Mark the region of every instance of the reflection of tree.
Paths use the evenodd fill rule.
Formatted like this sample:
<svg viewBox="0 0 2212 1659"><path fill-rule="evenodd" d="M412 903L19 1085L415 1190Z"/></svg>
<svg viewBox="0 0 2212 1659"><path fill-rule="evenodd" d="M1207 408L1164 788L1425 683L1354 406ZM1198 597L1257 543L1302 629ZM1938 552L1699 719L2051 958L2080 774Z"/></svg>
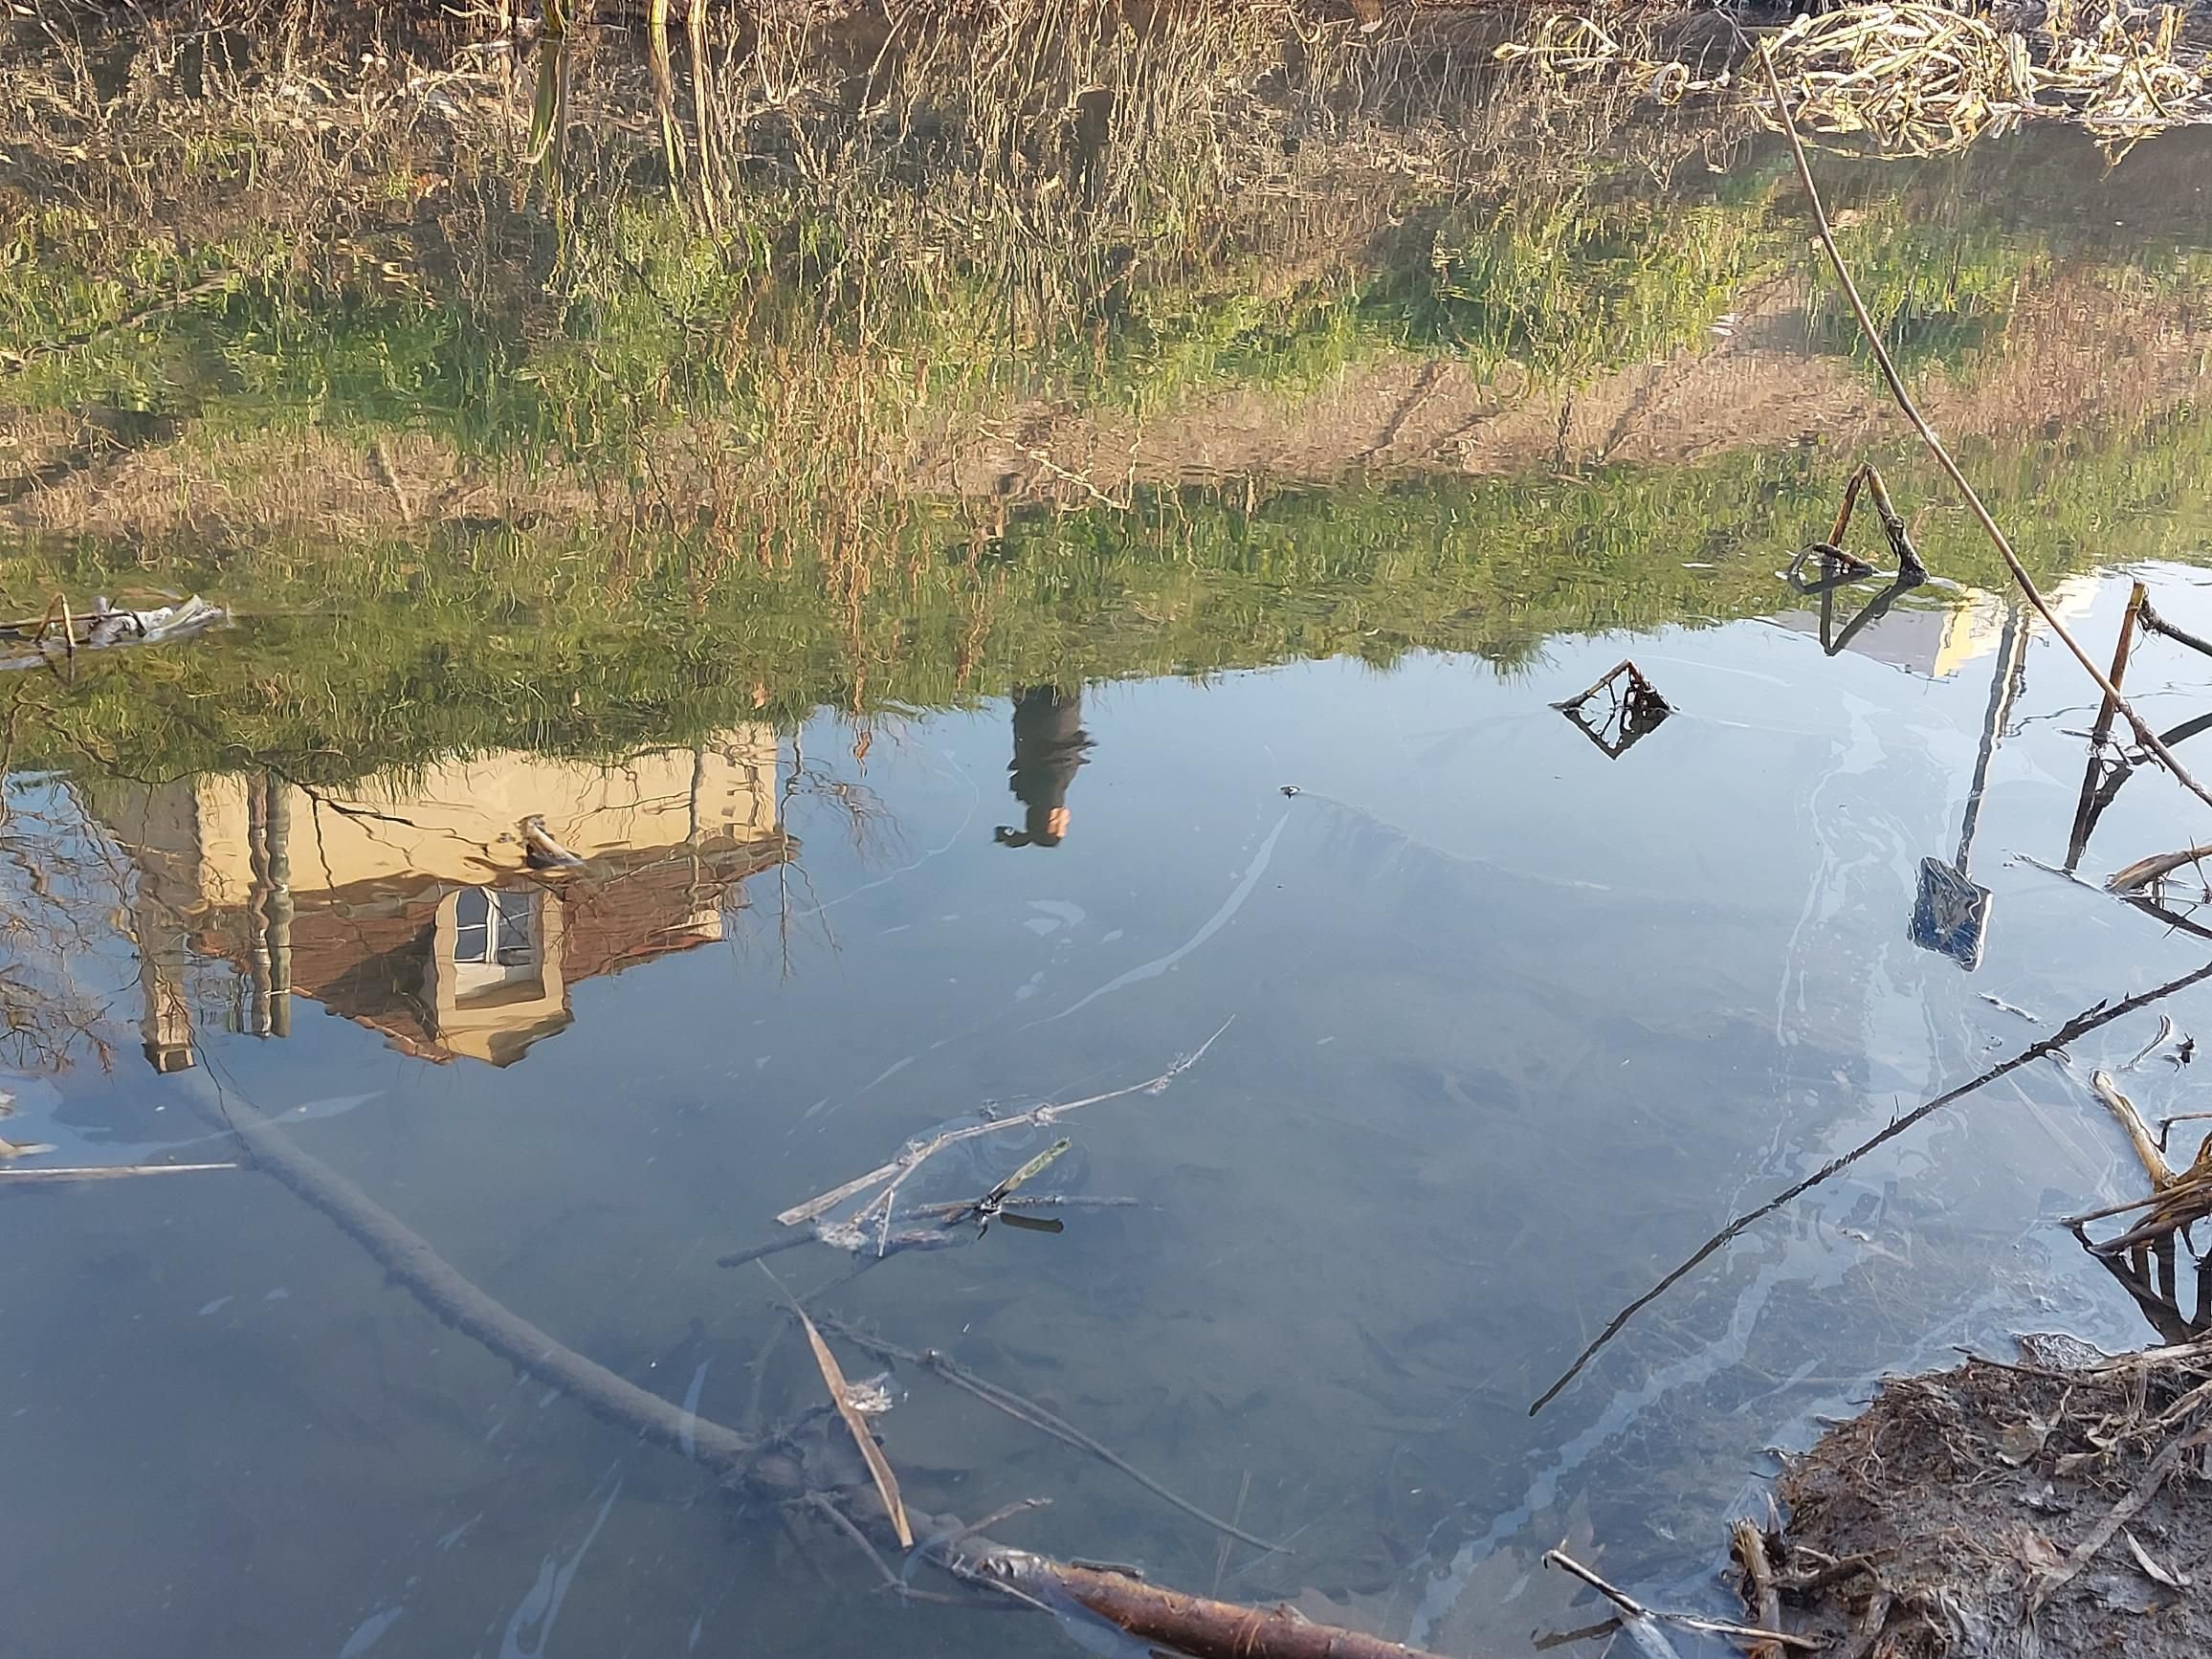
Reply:
<svg viewBox="0 0 2212 1659"><path fill-rule="evenodd" d="M818 803L843 824L857 859L865 866L874 866L900 857L905 850L905 838L896 819L876 791L857 779L846 779L823 763L808 759L802 737L793 737L790 764L784 783L784 818L788 823L791 807L800 800ZM865 754L865 748L856 743L856 754Z"/></svg>
<svg viewBox="0 0 2212 1659"><path fill-rule="evenodd" d="M74 791L59 780L10 775L0 785L0 1011L7 1025L0 1041L0 1060L26 1071L59 1072L87 1057L106 1070L112 1062L113 1048L100 1029L110 1005L80 983L81 965L96 960L114 937L106 923L121 910L128 885L109 848L92 834Z"/></svg>

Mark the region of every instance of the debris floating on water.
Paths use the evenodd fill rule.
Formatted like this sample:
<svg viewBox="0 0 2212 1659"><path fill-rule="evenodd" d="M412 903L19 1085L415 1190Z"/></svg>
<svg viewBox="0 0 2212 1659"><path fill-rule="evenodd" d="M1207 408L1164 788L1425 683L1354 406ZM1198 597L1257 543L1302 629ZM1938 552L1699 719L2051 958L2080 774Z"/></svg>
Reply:
<svg viewBox="0 0 2212 1659"><path fill-rule="evenodd" d="M1674 710L1630 659L1624 659L1579 695L1550 705L1563 714L1610 759L1616 759L1660 725ZM1584 718L1584 708L1602 692L1607 693L1609 700L1603 717L1595 720Z"/></svg>
<svg viewBox="0 0 2212 1659"><path fill-rule="evenodd" d="M99 598L89 612L77 613L58 595L41 616L0 624L0 671L41 667L82 651L95 651L128 645L158 645L191 638L230 620L228 610L195 594L174 605L137 609L113 607L106 597Z"/></svg>

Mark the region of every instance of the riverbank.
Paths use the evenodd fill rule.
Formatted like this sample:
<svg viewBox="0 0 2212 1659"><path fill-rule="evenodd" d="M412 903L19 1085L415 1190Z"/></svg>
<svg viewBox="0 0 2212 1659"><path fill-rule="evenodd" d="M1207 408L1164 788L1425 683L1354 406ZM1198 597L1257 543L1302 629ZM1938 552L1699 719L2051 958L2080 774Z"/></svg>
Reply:
<svg viewBox="0 0 2212 1659"><path fill-rule="evenodd" d="M2181 1659L2212 1649L2212 1613L2201 1583L2212 1542L2202 1454L2212 1386L2212 1350L2201 1345L2111 1357L2067 1338L2026 1338L2019 1360L1976 1360L1947 1372L1888 1380L1863 1415L1830 1429L1778 1483L1789 1520L1769 1544L1774 1575L1798 1586L1785 1626L1837 1653L1937 1659L2008 1659L2024 1652L2135 1659Z"/></svg>

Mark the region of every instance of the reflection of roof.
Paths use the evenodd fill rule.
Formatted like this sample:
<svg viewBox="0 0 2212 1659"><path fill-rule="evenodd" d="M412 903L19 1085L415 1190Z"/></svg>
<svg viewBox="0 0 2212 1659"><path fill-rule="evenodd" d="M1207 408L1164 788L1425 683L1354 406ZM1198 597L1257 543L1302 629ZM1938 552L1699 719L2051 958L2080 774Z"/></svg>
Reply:
<svg viewBox="0 0 2212 1659"><path fill-rule="evenodd" d="M1970 589L1949 597L1949 602L1932 605L1918 595L1902 601L1851 636L1847 652L1936 679L1948 677L1968 662L1993 649L2002 622L2002 605L1992 595ZM1873 586L1845 587L1835 592L1830 634L1839 634L1879 590ZM1779 613L1772 619L1789 630L1820 637L1823 630L1822 613L1815 608Z"/></svg>
<svg viewBox="0 0 2212 1659"><path fill-rule="evenodd" d="M441 925L460 886L433 879L366 881L301 899L290 925L291 990L384 1035L403 1052L440 1064L463 1056L507 1065L571 1023L566 992L573 984L719 940L724 907L745 877L789 858L796 849L787 836L773 834L756 840L616 853L593 860L586 871L555 879L509 872L488 881L498 892L534 892L552 914L542 925L546 961L540 975L509 992L472 996L456 1006L439 981ZM252 922L245 909L227 907L204 918L195 947L247 968L252 954Z"/></svg>
<svg viewBox="0 0 2212 1659"><path fill-rule="evenodd" d="M131 897L144 1004L141 1024L149 1060L161 1070L192 1065L192 1028L205 1016L185 984L192 950L235 965L238 1018L257 1035L286 1032L292 991L385 1033L398 1049L437 1061L466 1056L503 1066L569 1023L569 984L719 938L736 885L795 851L779 830L778 743L771 728L748 723L683 748L645 748L606 765L517 750L453 759L416 772L365 778L349 803L262 771L201 774L155 785L110 780L98 786L94 808L139 868ZM520 826L535 822L586 862L555 878L529 870Z"/></svg>

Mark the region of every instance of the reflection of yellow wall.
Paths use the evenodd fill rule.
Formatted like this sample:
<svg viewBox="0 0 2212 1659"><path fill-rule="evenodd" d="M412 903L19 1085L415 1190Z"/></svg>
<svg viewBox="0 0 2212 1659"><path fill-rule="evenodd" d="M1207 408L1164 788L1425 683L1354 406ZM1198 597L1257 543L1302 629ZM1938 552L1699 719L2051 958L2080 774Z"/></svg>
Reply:
<svg viewBox="0 0 2212 1659"><path fill-rule="evenodd" d="M339 799L345 812L282 785L291 796L290 888L300 896L364 882L409 876L482 885L526 864L517 826L536 814L555 839L586 858L614 851L674 847L691 838L745 842L770 835L776 830L776 741L769 727L750 725L720 734L699 749L647 751L606 768L513 751L442 764L414 779L369 785ZM143 849L186 855L179 862L197 866L197 905L244 905L252 883L245 777L205 776L153 793L135 823L115 825L125 840Z"/></svg>
<svg viewBox="0 0 2212 1659"><path fill-rule="evenodd" d="M457 893L449 893L441 899L435 918L430 976L432 1006L431 1036L453 1052L500 1066L520 1057L531 1043L569 1024L562 968L563 904L549 895L537 906L534 971L502 975L493 984L470 984L469 965L455 962Z"/></svg>
<svg viewBox="0 0 2212 1659"><path fill-rule="evenodd" d="M2004 616L2012 596L1966 588L1956 607L1948 613L1943 636L1930 673L1936 678L1947 677L1968 664L1996 651L2002 636ZM2067 577L2046 593L2046 600L2064 623L2087 613L2095 600L2100 581L2093 573Z"/></svg>

